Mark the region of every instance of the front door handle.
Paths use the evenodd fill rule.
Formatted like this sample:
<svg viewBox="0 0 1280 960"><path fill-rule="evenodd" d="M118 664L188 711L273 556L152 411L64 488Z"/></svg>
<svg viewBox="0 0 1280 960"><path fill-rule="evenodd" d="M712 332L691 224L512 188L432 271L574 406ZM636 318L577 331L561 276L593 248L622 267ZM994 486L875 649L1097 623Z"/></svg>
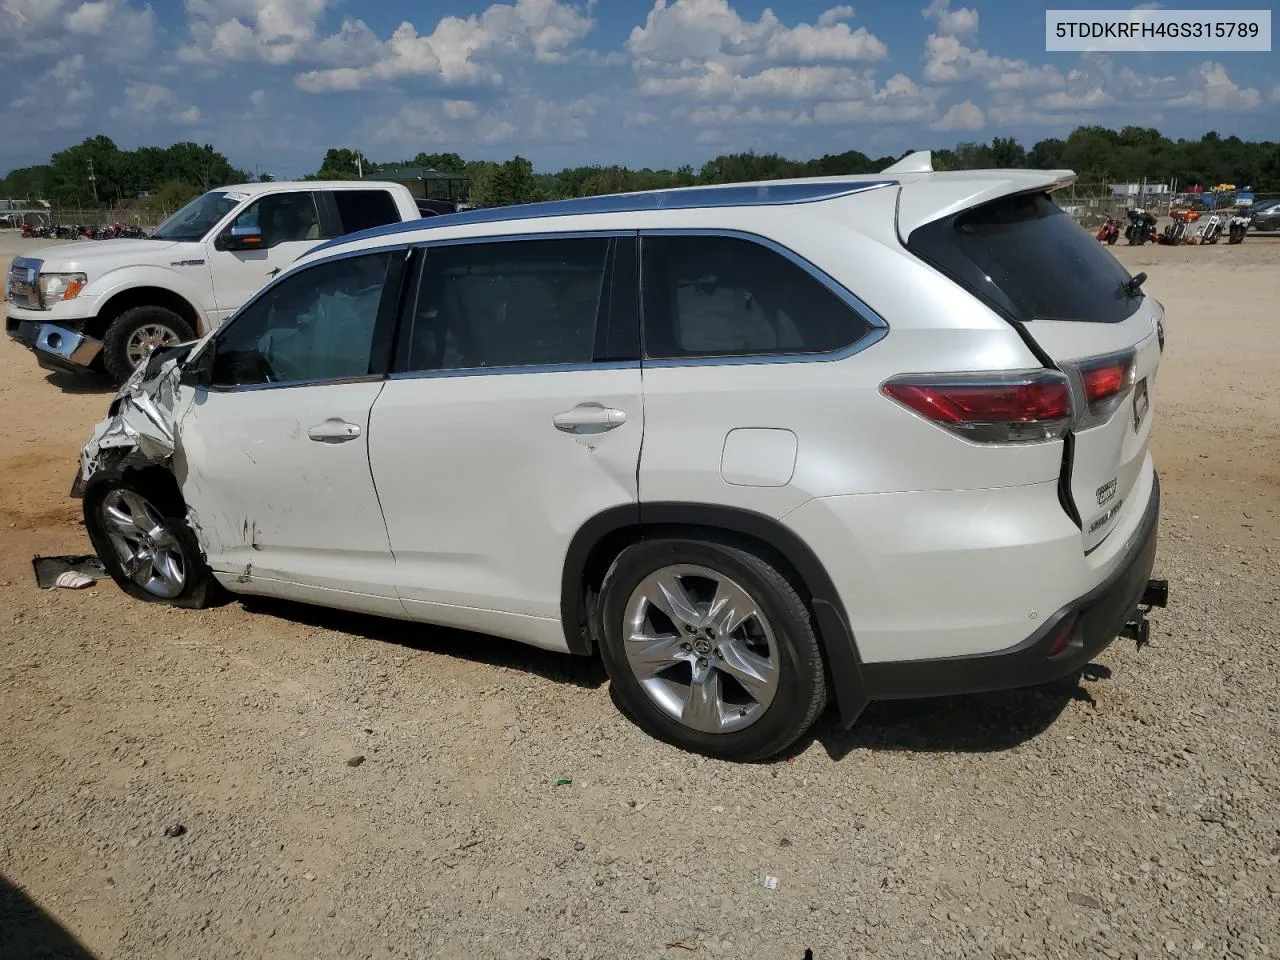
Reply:
<svg viewBox="0 0 1280 960"><path fill-rule="evenodd" d="M606 407L599 403L591 402L579 404L570 410L557 414L552 418L554 426L563 432L575 434L588 434L599 433L614 429L627 421L627 413L619 409Z"/></svg>
<svg viewBox="0 0 1280 960"><path fill-rule="evenodd" d="M359 425L336 418L330 418L322 423L312 427L308 431L308 437L314 441L328 443L341 443L358 438L362 431Z"/></svg>

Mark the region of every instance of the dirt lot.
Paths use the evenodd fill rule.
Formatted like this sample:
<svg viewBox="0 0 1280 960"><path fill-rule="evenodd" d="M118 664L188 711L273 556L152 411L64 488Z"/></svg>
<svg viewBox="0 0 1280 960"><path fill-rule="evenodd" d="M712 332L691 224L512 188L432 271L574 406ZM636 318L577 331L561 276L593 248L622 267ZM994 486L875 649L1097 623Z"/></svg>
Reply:
<svg viewBox="0 0 1280 960"><path fill-rule="evenodd" d="M1115 249L1167 307L1169 344L1157 392L1154 451L1166 490L1158 571L1172 580L1173 598L1143 653L1117 642L1091 679L1040 690L872 708L849 734L826 721L792 761L742 767L694 758L648 739L617 714L598 668L498 640L264 603L183 613L131 602L108 582L88 592L40 592L31 579L31 555L87 551L75 503L66 498L79 445L108 402L104 385L45 376L16 344L0 341L0 933L0 957L680 957L703 954L825 960L848 957L1275 956L1280 953L1280 429L1276 372L1280 365L1280 241L1252 238L1241 247ZM23 242L0 239L0 265Z"/></svg>

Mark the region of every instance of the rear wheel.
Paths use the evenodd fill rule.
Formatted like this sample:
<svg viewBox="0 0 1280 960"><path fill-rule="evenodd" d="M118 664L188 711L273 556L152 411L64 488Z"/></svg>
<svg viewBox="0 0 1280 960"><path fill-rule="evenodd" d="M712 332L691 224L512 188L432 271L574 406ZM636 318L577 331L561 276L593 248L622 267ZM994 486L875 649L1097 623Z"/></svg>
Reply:
<svg viewBox="0 0 1280 960"><path fill-rule="evenodd" d="M661 739L693 751L734 760L759 760L782 752L810 728L824 705L826 692L822 657L806 606L790 582L765 559L745 549L707 541L670 539L638 543L624 550L611 567L602 586L600 620L602 655L618 701L640 726Z"/></svg>
<svg viewBox="0 0 1280 960"><path fill-rule="evenodd" d="M119 384L125 381L133 372L154 350L194 339L194 332L186 320L172 310L158 306L138 306L123 312L112 322L103 339L102 358L107 371Z"/></svg>
<svg viewBox="0 0 1280 960"><path fill-rule="evenodd" d="M84 517L91 542L108 572L123 591L138 599L189 608L202 608L220 601L223 592L205 563L196 538L183 516L182 505L151 486L126 477L103 478L85 490Z"/></svg>

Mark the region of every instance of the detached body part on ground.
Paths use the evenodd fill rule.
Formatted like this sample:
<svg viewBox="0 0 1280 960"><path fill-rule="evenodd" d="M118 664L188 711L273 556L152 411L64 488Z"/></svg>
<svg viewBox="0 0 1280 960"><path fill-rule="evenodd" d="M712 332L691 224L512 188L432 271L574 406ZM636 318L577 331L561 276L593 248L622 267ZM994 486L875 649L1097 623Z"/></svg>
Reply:
<svg viewBox="0 0 1280 960"><path fill-rule="evenodd" d="M874 178L794 181L601 198L456 215L364 233L319 247L201 341L156 353L129 381L83 451L85 521L110 573L134 596L198 607L226 589L474 630L580 655L599 652L627 711L651 733L694 750L743 759L774 755L804 733L830 697L847 724L870 702L1044 683L1080 668L1123 630L1143 640L1142 603L1164 603L1152 581L1160 489L1148 451L1153 386L1164 347L1163 310L1109 254L1054 206L1046 191L1071 181L1069 172L989 171L937 174L916 156Z"/></svg>

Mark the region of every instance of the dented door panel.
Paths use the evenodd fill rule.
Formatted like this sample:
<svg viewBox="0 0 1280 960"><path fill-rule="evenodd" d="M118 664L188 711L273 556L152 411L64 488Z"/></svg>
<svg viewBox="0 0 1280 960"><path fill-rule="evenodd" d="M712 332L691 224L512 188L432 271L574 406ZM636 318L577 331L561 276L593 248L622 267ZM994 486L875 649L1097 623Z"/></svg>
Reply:
<svg viewBox="0 0 1280 960"><path fill-rule="evenodd" d="M284 584L395 599L392 553L368 463L368 414L383 384L379 380L271 389L218 392L194 388L177 424L173 467L188 507L189 517L215 574L232 578L238 591L260 581L257 590L301 598Z"/></svg>

